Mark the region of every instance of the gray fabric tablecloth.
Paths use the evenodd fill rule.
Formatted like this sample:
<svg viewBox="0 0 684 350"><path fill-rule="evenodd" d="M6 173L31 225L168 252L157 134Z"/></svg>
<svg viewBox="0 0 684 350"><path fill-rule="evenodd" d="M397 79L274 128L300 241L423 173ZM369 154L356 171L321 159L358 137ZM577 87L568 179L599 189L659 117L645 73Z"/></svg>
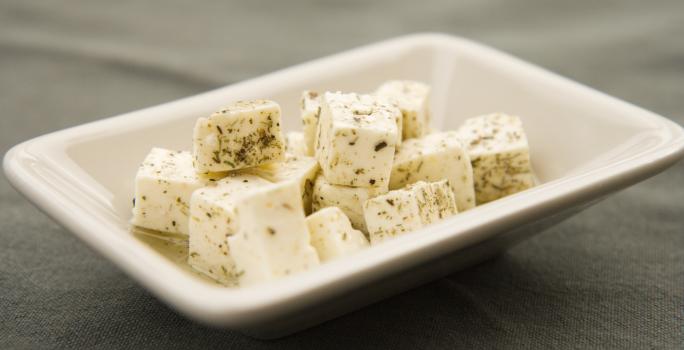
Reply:
<svg viewBox="0 0 684 350"><path fill-rule="evenodd" d="M0 348L270 348L346 348L369 347L408 348L684 348L684 164L680 163L668 171L616 195L585 212L493 260L281 340L261 342L227 330L210 329L179 316L28 203L0 176ZM362 44L417 31L441 31L473 38L684 123L684 1L588 1L554 2L535 0L513 1L345 1L228 2L224 1L0 1L0 153L21 141L51 131L179 98Z"/></svg>

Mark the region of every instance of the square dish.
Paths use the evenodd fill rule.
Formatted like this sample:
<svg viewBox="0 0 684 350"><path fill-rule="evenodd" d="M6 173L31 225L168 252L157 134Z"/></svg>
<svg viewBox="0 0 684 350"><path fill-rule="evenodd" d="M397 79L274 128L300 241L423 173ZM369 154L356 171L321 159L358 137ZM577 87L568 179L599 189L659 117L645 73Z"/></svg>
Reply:
<svg viewBox="0 0 684 350"><path fill-rule="evenodd" d="M608 195L666 169L684 155L684 131L669 120L470 41L440 34L420 34L383 42L314 61L189 98L56 132L17 145L5 155L4 166L9 181L37 206L113 262L166 303L185 315L212 325L233 328L258 337L275 337L294 332L447 274L488 257L529 236L539 232ZM421 80L433 86L433 124L443 129L456 129L465 118L498 110L522 116L530 144L533 166L540 182L537 187L476 208L426 228L303 273L267 284L241 289L227 289L198 278L129 232L134 175L140 161L153 145L173 149L190 149L191 139L188 135L196 119L231 101L250 98L270 98L282 104L284 130L300 128L296 102L303 89L369 91L387 79Z"/></svg>

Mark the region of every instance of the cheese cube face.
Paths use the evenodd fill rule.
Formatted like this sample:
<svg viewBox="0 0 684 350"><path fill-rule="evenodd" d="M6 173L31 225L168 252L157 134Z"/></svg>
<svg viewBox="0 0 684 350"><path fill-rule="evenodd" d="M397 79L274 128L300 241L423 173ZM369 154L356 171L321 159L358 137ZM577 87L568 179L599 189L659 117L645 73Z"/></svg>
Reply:
<svg viewBox="0 0 684 350"><path fill-rule="evenodd" d="M317 92L305 90L302 94L300 102L300 110L303 127L304 138L307 151L306 155L314 156L315 151L315 144L316 134L319 117L321 110L319 99L319 95Z"/></svg>
<svg viewBox="0 0 684 350"><path fill-rule="evenodd" d="M285 142L280 127L280 108L278 104L272 101L264 100L253 100L249 101L239 101L213 114L208 118L199 118L195 125L193 137L193 153L196 171L201 173L234 170L275 162L283 159L285 150Z"/></svg>
<svg viewBox="0 0 684 350"><path fill-rule="evenodd" d="M318 173L319 167L317 160L314 158L306 156L299 156L287 154L284 161L275 163L268 164L253 168L245 169L244 172L259 176L273 182L295 181L300 187L304 211L307 215L312 212L312 199L314 182Z"/></svg>
<svg viewBox="0 0 684 350"><path fill-rule="evenodd" d="M308 152L303 133L301 132L288 132L285 136L285 143L286 141L285 150L286 154L301 156L308 156Z"/></svg>
<svg viewBox="0 0 684 350"><path fill-rule="evenodd" d="M450 185L448 180L441 180L443 181L431 182L431 183L420 181L406 187L414 192L419 202L418 204L421 211L421 217L424 224L430 224L454 215L458 213L456 198Z"/></svg>
<svg viewBox="0 0 684 350"><path fill-rule="evenodd" d="M188 224L190 199L193 191L223 176L222 174L214 174L198 175L195 171L192 164L192 155L188 152L167 150L160 148L153 148L144 160L137 172L135 182L135 195L133 213L131 224L148 229L187 235L189 231Z"/></svg>
<svg viewBox="0 0 684 350"><path fill-rule="evenodd" d="M369 245L368 241L362 232L357 230L353 229L349 220L342 210L336 207L329 207L318 211L306 218L306 220L311 236L311 243L318 253L319 259L323 262L329 261L336 258L348 255L368 247Z"/></svg>
<svg viewBox="0 0 684 350"><path fill-rule="evenodd" d="M410 190L395 190L368 200L364 203L364 214L371 244L377 244L387 239L419 229L423 226L421 215L415 193Z"/></svg>
<svg viewBox="0 0 684 350"><path fill-rule="evenodd" d="M429 103L430 87L426 84L414 81L409 81L393 80L385 83L376 90L377 95L384 96L391 99L398 106L402 113L403 127L403 139L420 137L428 133L430 120L430 110Z"/></svg>
<svg viewBox="0 0 684 350"><path fill-rule="evenodd" d="M241 174L229 176L209 186L196 190L192 195L190 206L191 217L189 227L189 252L188 263L196 270L224 284L233 284L237 283L235 265L228 243L228 237L235 234L238 229L238 221L236 213L236 209L240 202L240 198L248 194L251 190L270 185L270 182L254 175Z"/></svg>
<svg viewBox="0 0 684 350"><path fill-rule="evenodd" d="M447 180L430 183L421 181L410 185L403 189L391 191L384 195L378 196L368 200L364 204L364 214L372 244L376 244L389 238L410 232L458 213L455 197Z"/></svg>
<svg viewBox="0 0 684 350"><path fill-rule="evenodd" d="M368 199L387 192L387 188L352 187L332 184L327 181L324 176L320 175L316 178L313 188L312 209L313 213L327 207L337 207L341 209L349 219L353 227L366 233L367 231L363 210L363 203Z"/></svg>
<svg viewBox="0 0 684 350"><path fill-rule="evenodd" d="M303 271L318 265L319 261L316 250L310 245L310 237L302 208L301 196L298 184L291 181L274 184L251 191L248 196L243 196L236 207L235 211L239 226L237 232L228 238L228 242L236 267L236 275L241 286L247 286Z"/></svg>
<svg viewBox="0 0 684 350"><path fill-rule="evenodd" d="M420 138L415 138L407 140L397 149L390 179L389 189L398 189L418 181L427 181L432 182L447 179L456 197L459 211L464 211L475 207L476 203L473 176L473 171L468 154L463 147L456 131L432 133Z"/></svg>
<svg viewBox="0 0 684 350"><path fill-rule="evenodd" d="M534 177L530 161L528 142L521 121L518 117L499 113L476 117L466 120L459 130L459 135L471 159L474 177L474 185L477 203L481 204L498 199L534 186Z"/></svg>
<svg viewBox="0 0 684 350"><path fill-rule="evenodd" d="M377 187L384 188L388 186L395 150L398 139L396 120L399 113L398 109L382 100L369 95L350 94L325 92L321 99L321 108L316 145L316 155L325 178L332 184L359 187Z"/></svg>

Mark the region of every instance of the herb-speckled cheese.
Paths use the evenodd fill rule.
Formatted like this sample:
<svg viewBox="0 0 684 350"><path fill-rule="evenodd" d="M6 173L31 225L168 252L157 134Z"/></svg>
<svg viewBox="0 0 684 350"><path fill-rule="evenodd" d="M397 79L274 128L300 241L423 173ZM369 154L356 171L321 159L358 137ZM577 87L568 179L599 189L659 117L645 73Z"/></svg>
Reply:
<svg viewBox="0 0 684 350"><path fill-rule="evenodd" d="M413 191L402 189L391 191L386 194L375 197L368 200L363 205L365 218L371 244L376 244L390 238L420 229L423 225L416 195Z"/></svg>
<svg viewBox="0 0 684 350"><path fill-rule="evenodd" d="M310 237L302 208L301 196L298 183L292 181L288 181L257 188L241 198L235 210L238 223L238 231L227 239L236 267L236 275L241 286L247 286L303 271L319 265L319 259L316 251L310 244Z"/></svg>
<svg viewBox="0 0 684 350"><path fill-rule="evenodd" d="M464 211L472 208L476 205L473 180L473 172L470 159L463 147L456 132L438 132L429 134L423 137L405 140L403 144L399 146L396 152L389 185L389 189L398 189L417 181L436 181L448 179L457 200L458 210Z"/></svg>
<svg viewBox="0 0 684 350"><path fill-rule="evenodd" d="M235 170L283 160L285 145L280 126L280 108L277 103L267 100L251 100L249 101L239 101L213 114L208 118L199 118L195 125L193 137L193 153L196 171L201 173L210 172Z"/></svg>
<svg viewBox="0 0 684 350"><path fill-rule="evenodd" d="M304 156L308 156L308 152L303 133L301 132L289 132L285 134L285 139L286 143L285 148L286 152L293 155Z"/></svg>
<svg viewBox="0 0 684 350"><path fill-rule="evenodd" d="M473 169L476 198L478 204L482 204L526 189L534 186L534 178L531 166L527 139L521 121L519 117L498 113L467 119L458 132L461 139L470 157Z"/></svg>
<svg viewBox="0 0 684 350"><path fill-rule="evenodd" d="M414 81L400 80L393 80L383 84L376 90L376 94L389 98L398 106L402 113L403 127L403 139L420 137L428 133L430 120L430 110L429 103L430 87L426 84Z"/></svg>
<svg viewBox="0 0 684 350"><path fill-rule="evenodd" d="M319 99L319 95L317 92L305 90L302 94L300 102L300 110L303 127L304 138L307 151L307 155L313 156L315 152L315 142L317 126L321 109Z"/></svg>
<svg viewBox="0 0 684 350"><path fill-rule="evenodd" d="M189 227L190 231L189 240L189 253L188 262L193 268L222 283L229 284L236 282L236 275L235 264L227 241L228 237L236 233L238 228L238 219L235 211L240 202L242 196L247 195L250 190L272 184L266 180L254 175L243 174L239 175L233 174L209 186L197 190L193 193L190 203L191 217Z"/></svg>
<svg viewBox="0 0 684 350"><path fill-rule="evenodd" d="M410 185L403 189L395 190L368 200L364 204L364 214L370 238L372 245L390 238L410 232L458 213L455 197L447 180L432 183L420 181Z"/></svg>
<svg viewBox="0 0 684 350"><path fill-rule="evenodd" d="M312 210L314 212L327 207L339 207L346 215L350 220L353 227L364 232L367 232L363 211L363 203L368 199L387 192L387 188L363 187L354 187L332 184L327 181L324 176L320 175L316 179L313 187Z"/></svg>
<svg viewBox="0 0 684 350"><path fill-rule="evenodd" d="M221 178L223 174L214 174L198 175L195 171L192 164L192 157L189 152L168 150L160 148L153 148L146 157L137 172L135 180L135 197L131 224L149 229L187 235L188 231L189 204L191 195L195 190L204 186L211 181Z"/></svg>
<svg viewBox="0 0 684 350"><path fill-rule="evenodd" d="M313 187L319 168L318 162L315 158L306 156L299 156L290 154L286 154L285 160L281 162L273 163L243 170L251 174L257 175L273 182L295 181L299 184L305 213L307 214L311 213L312 201Z"/></svg>
<svg viewBox="0 0 684 350"><path fill-rule="evenodd" d="M383 188L388 186L396 146L398 142L397 117L400 113L398 109L384 100L368 95L337 93L326 92L321 98L321 112L317 131L316 148L316 155L326 180L333 184L360 187L378 187Z"/></svg>
<svg viewBox="0 0 684 350"><path fill-rule="evenodd" d="M368 240L361 231L353 229L349 220L342 210L336 207L329 207L318 211L306 218L306 220L311 236L311 243L318 253L321 262L325 262L340 257L348 255L363 249L369 246Z"/></svg>

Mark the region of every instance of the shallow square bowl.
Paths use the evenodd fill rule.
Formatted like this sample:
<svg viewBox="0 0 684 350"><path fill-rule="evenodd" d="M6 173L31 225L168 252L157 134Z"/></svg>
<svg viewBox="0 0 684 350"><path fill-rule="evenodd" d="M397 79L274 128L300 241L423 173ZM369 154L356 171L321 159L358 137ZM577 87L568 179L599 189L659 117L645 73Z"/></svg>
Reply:
<svg viewBox="0 0 684 350"><path fill-rule="evenodd" d="M173 308L190 317L214 326L234 328L257 337L278 337L315 324L437 278L487 258L569 216L608 195L658 173L676 162L684 153L684 133L681 127L662 117L579 84L495 50L464 39L438 34L419 34L377 43L184 99L45 135L15 146L4 158L4 169L11 183L37 206L107 258ZM540 183L537 187L476 208L426 228L303 273L268 284L241 289L227 289L201 279L129 232L134 175L139 163L153 145L174 149L190 149L193 121L232 101L251 98L270 98L282 104L284 129L299 129L298 100L302 89L368 92L387 79L409 79L425 81L433 87L432 105L434 128L456 129L465 118L496 111L520 115L528 135L533 166Z"/></svg>

